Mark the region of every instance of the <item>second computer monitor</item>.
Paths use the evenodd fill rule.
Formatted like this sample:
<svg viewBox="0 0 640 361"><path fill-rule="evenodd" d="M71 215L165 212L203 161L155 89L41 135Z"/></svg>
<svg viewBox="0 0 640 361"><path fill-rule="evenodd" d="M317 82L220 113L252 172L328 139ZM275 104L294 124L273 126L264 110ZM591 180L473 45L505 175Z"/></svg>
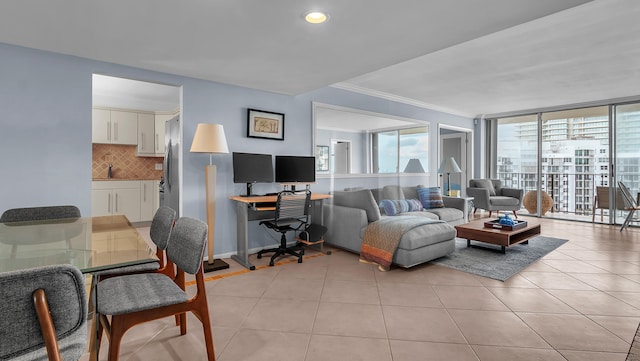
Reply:
<svg viewBox="0 0 640 361"><path fill-rule="evenodd" d="M275 155L275 183L290 184L294 186L296 183L309 184L315 182L315 156L289 156Z"/></svg>

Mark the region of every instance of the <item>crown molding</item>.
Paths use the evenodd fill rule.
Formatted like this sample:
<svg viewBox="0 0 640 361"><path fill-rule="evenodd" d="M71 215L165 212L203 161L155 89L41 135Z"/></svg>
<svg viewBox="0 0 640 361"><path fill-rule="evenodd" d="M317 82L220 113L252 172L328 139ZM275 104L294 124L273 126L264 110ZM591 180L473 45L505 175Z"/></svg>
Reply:
<svg viewBox="0 0 640 361"><path fill-rule="evenodd" d="M370 89L343 82L338 83L329 86L336 88L362 94L392 101L431 110L473 119L476 115L462 112L455 110L427 103L404 97L388 93Z"/></svg>

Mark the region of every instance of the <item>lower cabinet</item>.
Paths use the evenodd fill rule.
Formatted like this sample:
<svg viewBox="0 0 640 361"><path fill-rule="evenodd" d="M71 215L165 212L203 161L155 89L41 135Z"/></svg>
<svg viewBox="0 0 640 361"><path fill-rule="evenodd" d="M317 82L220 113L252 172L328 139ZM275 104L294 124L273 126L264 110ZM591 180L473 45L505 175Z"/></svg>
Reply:
<svg viewBox="0 0 640 361"><path fill-rule="evenodd" d="M157 185L157 181L124 181L92 181L92 216L101 216L119 214L124 214L130 222L151 221L157 208L156 195L158 192Z"/></svg>
<svg viewBox="0 0 640 361"><path fill-rule="evenodd" d="M158 182L153 180L146 180L144 181L140 181L140 205L141 221L147 221L152 220L159 205L157 203L156 199L159 194L158 189Z"/></svg>

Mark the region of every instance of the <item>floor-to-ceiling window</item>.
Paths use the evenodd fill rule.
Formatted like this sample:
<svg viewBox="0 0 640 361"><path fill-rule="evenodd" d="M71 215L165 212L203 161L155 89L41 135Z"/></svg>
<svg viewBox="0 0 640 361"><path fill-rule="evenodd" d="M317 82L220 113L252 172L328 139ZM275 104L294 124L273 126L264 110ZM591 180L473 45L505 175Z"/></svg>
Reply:
<svg viewBox="0 0 640 361"><path fill-rule="evenodd" d="M522 188L526 193L539 190L551 197L554 206L542 216L548 217L610 223L623 223L626 213L616 181L622 181L629 186L635 198L640 188L640 103L627 104L616 104L548 112L542 112L531 115L507 117L492 119L497 128L494 135L497 145L496 155L492 160L496 175L507 186ZM521 214L537 214L537 208L522 209Z"/></svg>
<svg viewBox="0 0 640 361"><path fill-rule="evenodd" d="M594 207L594 197L596 186L608 186L609 158L609 106L601 106L552 112L541 113L541 124L542 130L541 137L541 176L542 190L549 194L553 202L553 207L545 216L550 217L575 219L582 216L589 218L592 214Z"/></svg>
<svg viewBox="0 0 640 361"><path fill-rule="evenodd" d="M524 189L525 192L536 190L538 186L538 115L529 115L497 119L496 135L497 139L496 177L502 181L504 187Z"/></svg>
<svg viewBox="0 0 640 361"><path fill-rule="evenodd" d="M637 195L640 190L640 103L616 105L614 108L615 120L615 157L614 161L615 167L615 177L616 181L621 181L630 188L633 195L638 199ZM616 223L622 223L627 215L627 211L621 210L616 213ZM618 204L616 208L624 209L624 206Z"/></svg>

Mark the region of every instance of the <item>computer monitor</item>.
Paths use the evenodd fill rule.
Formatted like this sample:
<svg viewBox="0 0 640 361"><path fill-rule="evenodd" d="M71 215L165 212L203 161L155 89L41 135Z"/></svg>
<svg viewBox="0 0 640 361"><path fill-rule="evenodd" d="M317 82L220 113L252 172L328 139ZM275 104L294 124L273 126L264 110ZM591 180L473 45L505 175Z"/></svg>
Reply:
<svg viewBox="0 0 640 361"><path fill-rule="evenodd" d="M287 156L277 155L275 158L275 183L291 184L294 191L295 189L295 183L303 183L307 184L315 182L315 156Z"/></svg>
<svg viewBox="0 0 640 361"><path fill-rule="evenodd" d="M232 156L233 160L233 179L234 183L246 183L247 188L247 192L246 196L252 196L252 185L255 183L272 183L274 179L274 172L271 154L263 154L247 153L233 152Z"/></svg>

